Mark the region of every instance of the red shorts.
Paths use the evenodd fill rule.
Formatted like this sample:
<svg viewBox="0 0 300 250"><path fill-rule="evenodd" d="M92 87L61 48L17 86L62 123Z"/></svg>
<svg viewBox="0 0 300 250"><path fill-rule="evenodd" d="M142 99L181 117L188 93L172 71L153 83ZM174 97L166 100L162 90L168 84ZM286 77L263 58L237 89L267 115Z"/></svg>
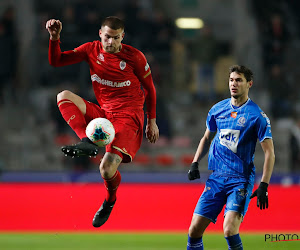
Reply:
<svg viewBox="0 0 300 250"><path fill-rule="evenodd" d="M126 163L131 162L139 149L141 145L143 137L144 111L142 110L125 110L118 112L108 112L104 110L99 106L93 103L84 100L86 104L86 113L85 117L87 124L92 120L99 117L105 118L111 121L115 129L115 136L114 140L110 144L106 146L106 152L109 152L117 154L123 158L122 162Z"/></svg>

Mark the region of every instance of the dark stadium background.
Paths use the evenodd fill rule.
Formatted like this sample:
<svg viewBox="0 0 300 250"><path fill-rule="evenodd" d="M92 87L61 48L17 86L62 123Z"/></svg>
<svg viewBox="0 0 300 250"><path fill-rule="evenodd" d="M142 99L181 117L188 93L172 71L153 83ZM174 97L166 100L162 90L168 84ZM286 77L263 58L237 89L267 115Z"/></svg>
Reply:
<svg viewBox="0 0 300 250"><path fill-rule="evenodd" d="M95 232L91 225L91 219L104 198L103 184L98 171L98 163L102 154L96 158L66 159L60 151L61 144L76 142L77 138L61 117L56 106L55 97L59 90L70 89L88 99L93 100L88 69L85 63L61 68L52 68L48 63L47 55L49 34L45 29L45 22L50 18L60 19L63 23L61 46L63 50L71 49L85 42L97 39L100 19L109 15L118 15L126 20L125 42L141 49L145 54L151 67L158 96L157 120L161 135L158 145L150 145L144 140L140 151L132 164L121 166L122 182L118 192L118 201L109 221L101 228L101 232L144 231L166 231L187 233L193 210L208 175L206 159L201 163L201 180L190 183L186 174L201 136L204 132L207 110L217 101L228 96L227 83L227 69L232 63L244 64L252 68L255 74L254 85L249 97L259 104L271 120L275 147L276 161L269 190L270 208L266 211L261 211L255 207L255 201L250 202L249 210L241 227L241 232L259 232L263 234L274 232L300 232L299 198L300 188L300 118L299 62L300 50L299 34L300 26L298 1L270 1L246 0L162 1L154 0L132 1L113 0L109 1L75 0L1 0L0 5L0 127L1 135L0 156L0 232L32 232L50 231ZM174 22L179 17L198 17L203 19L205 28L198 30L177 28ZM257 168L256 185L261 180L263 153L258 143L255 162ZM209 227L210 232L221 232L223 219L220 214L217 224Z"/></svg>

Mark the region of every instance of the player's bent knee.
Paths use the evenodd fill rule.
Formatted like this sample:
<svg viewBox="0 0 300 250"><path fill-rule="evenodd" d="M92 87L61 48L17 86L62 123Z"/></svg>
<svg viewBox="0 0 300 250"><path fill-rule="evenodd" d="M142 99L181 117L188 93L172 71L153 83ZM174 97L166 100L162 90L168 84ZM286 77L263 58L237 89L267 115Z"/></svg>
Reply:
<svg viewBox="0 0 300 250"><path fill-rule="evenodd" d="M203 233L201 229L193 224L191 224L189 228L189 236L192 238L198 238L202 237Z"/></svg>
<svg viewBox="0 0 300 250"><path fill-rule="evenodd" d="M99 167L100 172L101 176L105 179L108 179L112 177L115 173L118 167L119 166L108 161L102 161Z"/></svg>
<svg viewBox="0 0 300 250"><path fill-rule="evenodd" d="M66 99L70 100L73 93L70 91L68 90L65 90L61 91L61 92L57 94L57 102L58 102L62 100Z"/></svg>
<svg viewBox="0 0 300 250"><path fill-rule="evenodd" d="M101 176L105 179L109 179L113 174L112 175L112 170L110 169L112 169L110 165L106 163L101 164L103 163L101 163L99 167L100 172Z"/></svg>
<svg viewBox="0 0 300 250"><path fill-rule="evenodd" d="M238 229L234 227L235 228L231 227L226 227L228 228L224 228L224 236L227 237L235 235L239 233L239 230Z"/></svg>
<svg viewBox="0 0 300 250"><path fill-rule="evenodd" d="M79 96L68 90L63 90L63 91L57 94L57 102L58 104L61 100L63 105L64 101L65 99L67 103L69 101L70 101L77 106L84 116L86 113L86 105L84 100Z"/></svg>

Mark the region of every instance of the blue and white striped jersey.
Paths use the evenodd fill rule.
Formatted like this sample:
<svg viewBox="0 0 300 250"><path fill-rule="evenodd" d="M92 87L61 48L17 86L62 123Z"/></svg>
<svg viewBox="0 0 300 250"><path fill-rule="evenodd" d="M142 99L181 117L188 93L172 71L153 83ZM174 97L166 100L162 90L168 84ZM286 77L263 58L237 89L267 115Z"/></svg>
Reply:
<svg viewBox="0 0 300 250"><path fill-rule="evenodd" d="M208 158L208 169L219 173L223 175L242 177L249 179L254 177L255 171L255 167L253 162L257 139L261 142L267 138L272 138L270 119L266 115L259 107L259 106L249 99L246 103L239 107L233 108L230 97L214 105L208 113L206 124L207 128L212 132L217 132L210 147Z"/></svg>

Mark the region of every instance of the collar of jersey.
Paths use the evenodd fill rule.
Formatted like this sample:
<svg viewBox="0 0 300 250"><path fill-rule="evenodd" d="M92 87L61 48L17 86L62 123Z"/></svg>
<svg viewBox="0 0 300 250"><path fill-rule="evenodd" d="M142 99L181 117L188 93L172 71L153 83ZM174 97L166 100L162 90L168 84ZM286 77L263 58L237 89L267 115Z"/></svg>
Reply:
<svg viewBox="0 0 300 250"><path fill-rule="evenodd" d="M242 105L236 108L235 109L231 102L231 97L230 100L230 105L233 110L237 110L241 108L246 105L247 105L247 104L250 100L249 96L247 100L243 105Z"/></svg>

